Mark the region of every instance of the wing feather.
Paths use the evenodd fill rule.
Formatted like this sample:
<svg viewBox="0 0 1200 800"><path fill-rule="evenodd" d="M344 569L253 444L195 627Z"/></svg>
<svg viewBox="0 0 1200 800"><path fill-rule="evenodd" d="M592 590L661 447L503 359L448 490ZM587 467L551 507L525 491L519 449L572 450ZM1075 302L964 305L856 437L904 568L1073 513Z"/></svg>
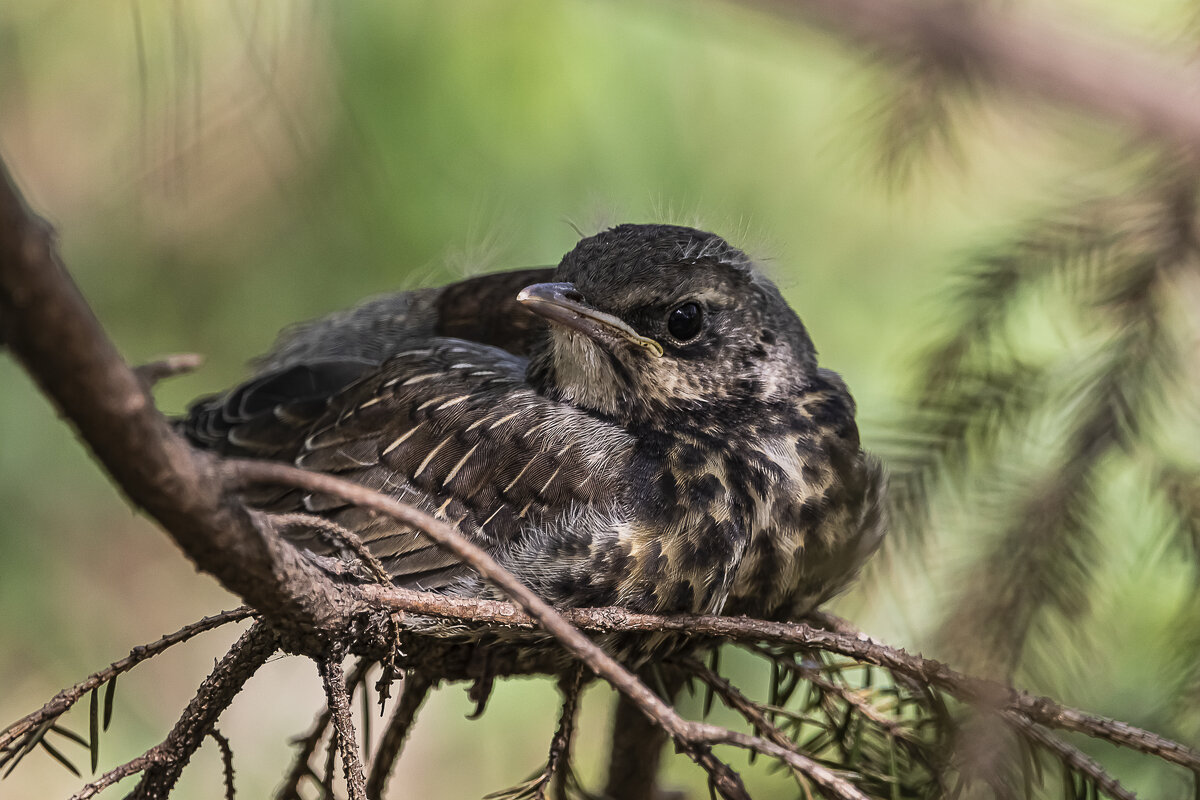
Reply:
<svg viewBox="0 0 1200 800"><path fill-rule="evenodd" d="M626 432L603 420L536 394L524 380L525 360L496 347L444 337L392 356L381 365L319 363L295 365L253 380L224 397L207 400L195 407L183 427L194 440L221 452L294 462L302 468L339 475L456 523L466 536L489 548L511 545L537 529L541 520L556 517L574 507L611 503L619 496L633 440ZM277 490L248 498L269 511L303 511L320 514L359 534L400 584L433 588L462 577L466 568L413 530L330 497Z"/></svg>

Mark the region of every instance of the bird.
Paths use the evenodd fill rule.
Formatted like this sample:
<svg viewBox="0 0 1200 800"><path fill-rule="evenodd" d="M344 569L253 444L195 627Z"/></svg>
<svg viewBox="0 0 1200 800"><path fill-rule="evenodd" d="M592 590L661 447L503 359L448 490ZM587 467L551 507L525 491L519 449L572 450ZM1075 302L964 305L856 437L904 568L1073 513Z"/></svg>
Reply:
<svg viewBox="0 0 1200 800"><path fill-rule="evenodd" d="M223 455L274 460L348 479L445 519L546 600L560 607L620 606L643 613L741 614L775 620L799 619L847 587L884 536L886 479L881 463L861 447L853 399L840 375L821 366L807 330L775 285L744 252L713 233L671 224L621 224L580 240L555 266L481 275L442 287L393 293L284 331L245 383L194 402L178 425L194 445ZM328 496L283 488L249 495L247 501L266 512L307 515L358 536L397 586L466 597L501 597L472 568L410 527ZM296 541L320 557L330 546L297 534Z"/></svg>

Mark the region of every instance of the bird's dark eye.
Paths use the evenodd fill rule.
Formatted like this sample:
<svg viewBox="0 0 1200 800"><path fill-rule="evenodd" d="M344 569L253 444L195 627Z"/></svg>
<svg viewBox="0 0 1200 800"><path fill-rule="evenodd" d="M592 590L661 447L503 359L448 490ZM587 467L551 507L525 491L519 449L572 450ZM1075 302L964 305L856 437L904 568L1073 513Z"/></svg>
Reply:
<svg viewBox="0 0 1200 800"><path fill-rule="evenodd" d="M701 330L703 319L701 307L695 302L686 302L673 309L668 316L667 325L668 333L677 340L683 342L695 338Z"/></svg>

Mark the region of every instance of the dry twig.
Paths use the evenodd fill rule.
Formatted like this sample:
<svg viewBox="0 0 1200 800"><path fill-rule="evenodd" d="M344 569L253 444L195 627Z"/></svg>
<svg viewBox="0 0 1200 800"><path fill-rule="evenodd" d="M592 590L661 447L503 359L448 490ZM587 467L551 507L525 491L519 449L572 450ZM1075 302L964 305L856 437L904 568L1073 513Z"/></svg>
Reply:
<svg viewBox="0 0 1200 800"><path fill-rule="evenodd" d="M248 630L219 662L202 684L165 740L146 754L157 752L159 756L147 766L138 785L129 796L133 800L161 800L168 797L184 768L214 726L221 713L225 710L247 681L279 647L274 632L259 621Z"/></svg>
<svg viewBox="0 0 1200 800"><path fill-rule="evenodd" d="M408 734L415 720L417 713L434 684L429 674L420 669L410 671L403 680L401 692L372 761L366 787L367 797L371 800L381 800L388 780Z"/></svg>
<svg viewBox="0 0 1200 800"><path fill-rule="evenodd" d="M366 800L366 786L363 768L358 752L357 738L352 718L345 675L339 658L334 657L321 662L319 666L333 723L334 739L330 746L330 753L336 752L341 758L344 776L351 800Z"/></svg>
<svg viewBox="0 0 1200 800"><path fill-rule="evenodd" d="M865 794L841 775L800 753L795 743L769 720L759 705L751 700L729 681L695 659L685 659L684 666L707 686L711 687L727 706L739 713L753 726L754 730L779 747L789 752L789 757L786 761L792 768L798 780L808 779L815 784L822 795L833 800L870 800Z"/></svg>
<svg viewBox="0 0 1200 800"><path fill-rule="evenodd" d="M228 739L214 728L207 733L217 744L221 754L225 794L225 800L235 800L233 756L232 750Z"/></svg>
<svg viewBox="0 0 1200 800"><path fill-rule="evenodd" d="M317 778L311 767L310 760L317 749L332 720L332 715L328 702L317 716L312 727L307 734L294 740L299 747L286 776L275 795L276 800L300 800L299 786L305 777ZM368 659L362 658L346 678L346 693L352 694L356 686L364 680L371 665Z"/></svg>
<svg viewBox="0 0 1200 800"><path fill-rule="evenodd" d="M94 673L73 686L63 690L37 710L11 724L0 733L0 752L7 750L18 740L23 738L44 724L59 717L73 706L78 700L141 663L152 658L172 646L186 641L199 634L231 622L240 621L255 615L254 609L242 607L210 616L188 625L151 643L133 648L129 655Z"/></svg>

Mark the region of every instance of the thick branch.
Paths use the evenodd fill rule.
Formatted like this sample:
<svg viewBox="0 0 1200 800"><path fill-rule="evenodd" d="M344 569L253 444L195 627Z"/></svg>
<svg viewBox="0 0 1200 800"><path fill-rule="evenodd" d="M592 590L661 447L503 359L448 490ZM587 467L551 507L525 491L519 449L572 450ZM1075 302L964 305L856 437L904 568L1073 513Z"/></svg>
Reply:
<svg viewBox="0 0 1200 800"><path fill-rule="evenodd" d="M1069 106L1155 136L1194 152L1200 148L1200 70L1161 58L1150 46L1137 49L1126 44L1083 36L1063 25L1014 11L1012 6L950 0L742 0L743 4L810 21L850 39L888 53L942 58L1000 86Z"/></svg>
<svg viewBox="0 0 1200 800"><path fill-rule="evenodd" d="M289 544L258 530L239 501L225 493L216 475L216 459L189 446L158 411L144 383L122 359L59 260L50 226L29 210L4 165L0 161L0 337L66 417L130 499L157 519L195 563L276 623L296 620L308 631L336 631L342 618L336 588Z"/></svg>
<svg viewBox="0 0 1200 800"><path fill-rule="evenodd" d="M334 635L344 629L346 595L284 540L258 528L225 481L217 480L216 460L187 446L157 410L143 383L119 355L58 259L49 226L29 211L4 166L0 164L0 334L132 500L157 518L189 556L275 623L294 621L305 631ZM738 777L705 747L690 741L688 726L672 709L479 549L442 522L356 486L367 495L349 498L415 525L470 564L524 607L572 652L661 723L691 757L703 765L726 797L746 797ZM344 482L334 481L316 490L345 495ZM319 635L313 650L325 647Z"/></svg>

